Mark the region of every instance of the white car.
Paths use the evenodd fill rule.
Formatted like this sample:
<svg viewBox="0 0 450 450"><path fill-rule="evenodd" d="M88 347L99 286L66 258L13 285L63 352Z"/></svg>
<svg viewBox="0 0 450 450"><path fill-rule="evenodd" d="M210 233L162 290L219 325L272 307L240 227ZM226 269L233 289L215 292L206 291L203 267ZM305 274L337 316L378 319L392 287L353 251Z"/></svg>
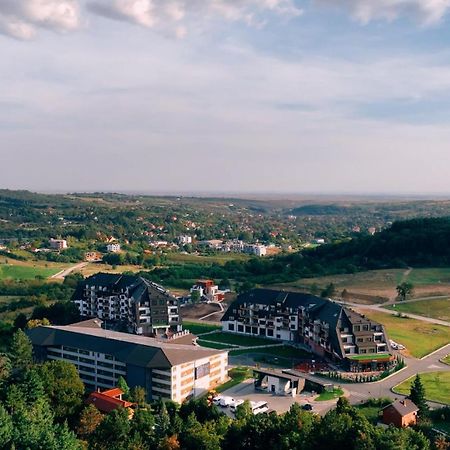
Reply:
<svg viewBox="0 0 450 450"><path fill-rule="evenodd" d="M231 397L227 396L222 396L219 402L219 405L222 407L226 407L231 406L234 404L235 400Z"/></svg>
<svg viewBox="0 0 450 450"><path fill-rule="evenodd" d="M212 401L214 405L219 406L220 404L221 399L222 401L223 396L219 395L215 397L214 397Z"/></svg>

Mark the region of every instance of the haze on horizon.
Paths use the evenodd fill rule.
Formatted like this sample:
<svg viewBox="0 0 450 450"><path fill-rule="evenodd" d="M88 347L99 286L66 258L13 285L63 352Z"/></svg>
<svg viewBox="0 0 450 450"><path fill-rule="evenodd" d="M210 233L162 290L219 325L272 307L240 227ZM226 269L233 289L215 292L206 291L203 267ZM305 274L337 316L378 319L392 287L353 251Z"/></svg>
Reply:
<svg viewBox="0 0 450 450"><path fill-rule="evenodd" d="M431 195L450 194L450 100L449 1L415 0L136 0L3 0L0 5L0 51L4 60L0 67L0 188L42 191L203 192L397 194L405 193Z"/></svg>

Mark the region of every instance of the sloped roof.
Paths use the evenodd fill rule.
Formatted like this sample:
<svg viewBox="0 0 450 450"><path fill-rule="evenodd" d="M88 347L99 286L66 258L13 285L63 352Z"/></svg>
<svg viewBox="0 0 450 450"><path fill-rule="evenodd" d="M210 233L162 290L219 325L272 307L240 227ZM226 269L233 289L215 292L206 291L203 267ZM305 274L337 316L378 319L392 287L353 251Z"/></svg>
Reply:
<svg viewBox="0 0 450 450"><path fill-rule="evenodd" d="M96 328L68 325L70 326L40 326L27 331L29 337L34 345L46 347L64 345L113 355L121 362L147 368L169 368L176 365L219 354L225 351L208 349L191 345L176 344L172 343L168 344L152 338Z"/></svg>
<svg viewBox="0 0 450 450"><path fill-rule="evenodd" d="M395 410L400 416L404 416L418 411L419 409L411 400L407 399L402 399L404 400L398 400L383 408L383 410L386 409L391 408Z"/></svg>
<svg viewBox="0 0 450 450"><path fill-rule="evenodd" d="M279 303L288 308L304 307L309 308L317 307L328 302L326 300L310 294L269 289L257 288L246 292L238 296L225 313L221 320L224 321L228 320L228 317L233 314L232 311L236 307L245 303L260 304L271 306L275 306Z"/></svg>
<svg viewBox="0 0 450 450"><path fill-rule="evenodd" d="M109 395L108 390L103 392L92 392L86 400L86 404L93 404L100 412L108 413L120 407L126 408L133 407L134 403L119 399L113 396Z"/></svg>

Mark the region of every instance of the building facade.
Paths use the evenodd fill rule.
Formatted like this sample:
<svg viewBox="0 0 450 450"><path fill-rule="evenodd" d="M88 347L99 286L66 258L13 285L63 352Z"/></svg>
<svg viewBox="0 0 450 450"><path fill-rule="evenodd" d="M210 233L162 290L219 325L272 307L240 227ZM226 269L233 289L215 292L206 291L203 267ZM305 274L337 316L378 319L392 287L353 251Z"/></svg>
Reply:
<svg viewBox="0 0 450 450"><path fill-rule="evenodd" d="M121 247L120 243L114 242L116 243L111 243L107 244L106 249L107 247L107 252L112 253L117 253L121 251Z"/></svg>
<svg viewBox="0 0 450 450"><path fill-rule="evenodd" d="M416 425L417 422L418 408L411 400L407 399L403 399L401 400L397 400L391 404L383 408L383 423L387 425L393 425L399 428L407 427L412 425Z"/></svg>
<svg viewBox="0 0 450 450"><path fill-rule="evenodd" d="M67 326L43 326L32 329L27 332L33 344L34 354L37 360L63 360L74 364L88 391L104 390L117 387L118 378L122 376L130 387L141 386L147 391L147 401L162 399L172 400L180 403L188 399L199 396L221 384L227 380L228 352L203 348L190 344L177 344L177 340L167 341L106 330L99 327L100 321L87 321Z"/></svg>
<svg viewBox="0 0 450 450"><path fill-rule="evenodd" d="M303 344L309 347L313 352L330 360L339 361L345 360L350 370L355 371L384 369L392 364L394 359L390 352L389 341L383 326L337 303L308 294L262 289L255 289L241 295L230 306L222 318L223 331Z"/></svg>
<svg viewBox="0 0 450 450"><path fill-rule="evenodd" d="M82 318L97 318L107 321L112 325L132 333L154 336L180 331L182 327L178 309L178 300L162 287L144 278L130 275L100 273L84 279L78 286L72 299L79 309Z"/></svg>
<svg viewBox="0 0 450 450"><path fill-rule="evenodd" d="M53 238L49 240L49 242L50 248L56 250L63 250L68 248L67 240L63 239L53 239Z"/></svg>

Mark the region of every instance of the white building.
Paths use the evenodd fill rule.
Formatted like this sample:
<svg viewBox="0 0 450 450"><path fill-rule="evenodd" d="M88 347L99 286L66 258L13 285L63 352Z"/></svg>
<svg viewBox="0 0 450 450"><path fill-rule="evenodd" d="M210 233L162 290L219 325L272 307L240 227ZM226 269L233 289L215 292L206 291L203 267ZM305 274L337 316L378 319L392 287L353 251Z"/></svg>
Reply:
<svg viewBox="0 0 450 450"><path fill-rule="evenodd" d="M192 236L186 235L182 235L178 237L178 242L181 246L182 245L192 244Z"/></svg>
<svg viewBox="0 0 450 450"><path fill-rule="evenodd" d="M259 244L247 244L245 247L244 252L250 254L252 254L259 257L266 256L267 254L267 248L265 245Z"/></svg>
<svg viewBox="0 0 450 450"><path fill-rule="evenodd" d="M63 239L55 239L51 238L49 241L50 248L57 250L62 250L68 248L67 241Z"/></svg>
<svg viewBox="0 0 450 450"><path fill-rule="evenodd" d="M107 245L107 251L110 253L117 253L121 251L121 247L120 243L111 243Z"/></svg>
<svg viewBox="0 0 450 450"><path fill-rule="evenodd" d="M180 403L185 400L202 395L228 380L227 371L228 355L226 351L208 349L189 344L178 344L176 340L164 342L157 339L106 330L101 328L101 321L91 320L67 326L41 326L27 331L33 344L36 360L64 360L74 364L87 389L91 391L115 387L120 376L124 377L130 387L141 386L146 390L148 402L159 399L170 400Z"/></svg>

